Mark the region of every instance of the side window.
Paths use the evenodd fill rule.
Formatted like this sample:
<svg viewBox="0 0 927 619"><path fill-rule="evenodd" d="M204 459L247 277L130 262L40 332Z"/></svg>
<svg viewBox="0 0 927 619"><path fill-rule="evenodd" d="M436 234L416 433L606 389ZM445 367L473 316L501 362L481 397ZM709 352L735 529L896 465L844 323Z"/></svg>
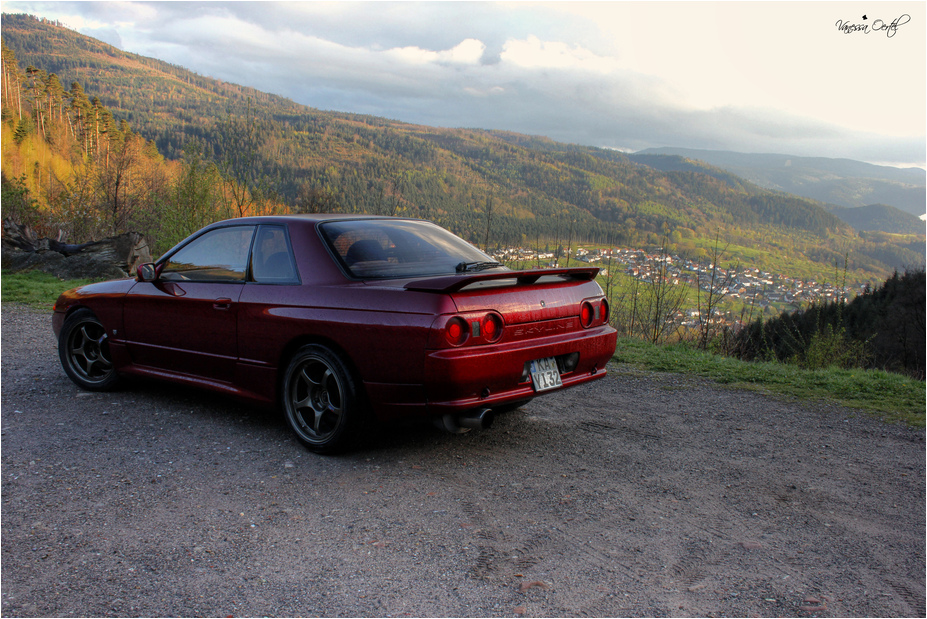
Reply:
<svg viewBox="0 0 927 619"><path fill-rule="evenodd" d="M259 227L252 254L251 263L252 279L258 283L289 284L300 283L286 229L284 226L272 225L263 225Z"/></svg>
<svg viewBox="0 0 927 619"><path fill-rule="evenodd" d="M215 282L244 281L246 276L249 251L255 226L233 226L213 230L193 240L171 256L161 272L161 279L172 281L188 280L193 281L210 281Z"/></svg>

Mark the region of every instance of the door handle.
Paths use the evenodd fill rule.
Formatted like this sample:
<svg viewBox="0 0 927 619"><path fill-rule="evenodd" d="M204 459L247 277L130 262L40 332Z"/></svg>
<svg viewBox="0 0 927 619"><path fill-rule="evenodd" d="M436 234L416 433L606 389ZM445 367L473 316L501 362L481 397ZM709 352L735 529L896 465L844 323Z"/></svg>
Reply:
<svg viewBox="0 0 927 619"><path fill-rule="evenodd" d="M214 301L213 305L214 309L219 310L230 310L232 303L230 298L219 298Z"/></svg>

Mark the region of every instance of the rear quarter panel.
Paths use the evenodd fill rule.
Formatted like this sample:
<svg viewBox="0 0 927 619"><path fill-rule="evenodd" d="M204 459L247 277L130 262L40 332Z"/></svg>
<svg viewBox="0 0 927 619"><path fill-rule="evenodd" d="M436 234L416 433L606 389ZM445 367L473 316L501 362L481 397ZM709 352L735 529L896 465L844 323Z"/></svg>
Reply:
<svg viewBox="0 0 927 619"><path fill-rule="evenodd" d="M340 285L271 286L254 284L246 285L241 298L239 340L241 363L254 371L284 369L291 354L303 343L315 342L326 343L344 355L364 383L421 384L424 379L424 359L431 326L436 314L454 312L453 303L447 296L413 292L400 289L367 286L362 283L346 282Z"/></svg>

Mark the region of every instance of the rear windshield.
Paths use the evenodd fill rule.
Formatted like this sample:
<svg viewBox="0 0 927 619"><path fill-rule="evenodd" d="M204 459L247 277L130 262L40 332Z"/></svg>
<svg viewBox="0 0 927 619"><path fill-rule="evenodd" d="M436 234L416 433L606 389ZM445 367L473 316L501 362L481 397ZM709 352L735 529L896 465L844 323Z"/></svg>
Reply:
<svg viewBox="0 0 927 619"><path fill-rule="evenodd" d="M365 279L401 278L452 274L466 270L466 265L480 264L488 267L493 259L467 242L438 226L425 221L405 220L348 220L324 223L320 226L323 236L348 272L355 277Z"/></svg>

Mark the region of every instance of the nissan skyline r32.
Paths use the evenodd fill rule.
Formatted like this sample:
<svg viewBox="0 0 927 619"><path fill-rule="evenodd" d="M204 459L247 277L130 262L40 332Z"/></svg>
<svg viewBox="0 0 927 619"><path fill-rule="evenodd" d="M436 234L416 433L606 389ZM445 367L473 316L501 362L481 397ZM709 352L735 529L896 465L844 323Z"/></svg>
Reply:
<svg viewBox="0 0 927 619"><path fill-rule="evenodd" d="M608 324L609 306L596 280L597 267L513 271L439 226L422 220L350 215L299 215L234 219L213 224L190 236L155 262L138 266L137 277L92 284L62 293L52 314L61 363L69 378L85 390L113 390L124 376L150 377L205 388L264 405L279 406L299 440L314 452L328 453L346 448L372 420L387 423L403 418L431 418L450 432L490 426L495 411L513 408L541 394L602 378L616 347L616 331Z"/></svg>

